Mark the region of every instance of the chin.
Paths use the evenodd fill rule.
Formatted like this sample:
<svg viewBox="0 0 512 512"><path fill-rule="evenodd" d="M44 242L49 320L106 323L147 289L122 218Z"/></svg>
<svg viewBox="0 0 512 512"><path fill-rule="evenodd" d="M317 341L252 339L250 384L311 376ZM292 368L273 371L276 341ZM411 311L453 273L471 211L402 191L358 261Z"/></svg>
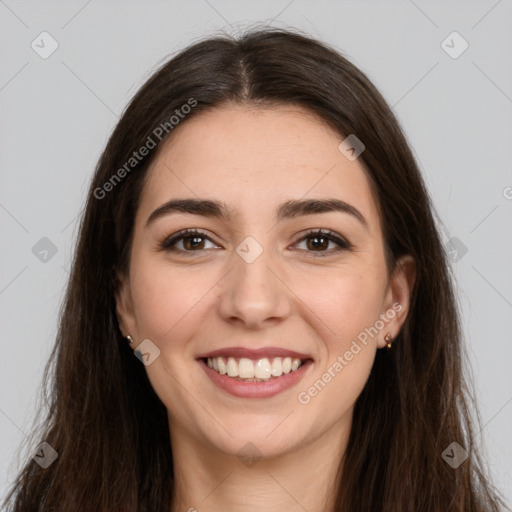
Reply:
<svg viewBox="0 0 512 512"><path fill-rule="evenodd" d="M227 432L220 428L215 431L210 430L206 431L207 442L220 451L232 456L243 457L254 456L258 458L273 458L285 455L301 444L304 440L295 421L290 421L286 419L283 423L283 417L277 418L272 417L272 422L269 417L251 420L251 425L247 424L247 415L242 420L224 421L223 426ZM213 438L212 434L217 434Z"/></svg>

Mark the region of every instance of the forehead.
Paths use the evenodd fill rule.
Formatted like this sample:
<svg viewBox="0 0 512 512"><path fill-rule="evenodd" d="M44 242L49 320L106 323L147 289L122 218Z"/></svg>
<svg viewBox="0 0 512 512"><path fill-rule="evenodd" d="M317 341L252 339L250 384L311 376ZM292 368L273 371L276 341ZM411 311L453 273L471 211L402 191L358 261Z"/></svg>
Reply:
<svg viewBox="0 0 512 512"><path fill-rule="evenodd" d="M142 213L149 215L153 209L172 198L183 197L216 198L223 201L242 217L247 211L259 211L288 199L336 197L351 203L369 219L379 216L363 163L357 160L350 161L337 148L344 138L310 111L297 106L283 106L260 108L241 105L230 105L201 112L178 126L159 151L148 172L148 177L140 202Z"/></svg>

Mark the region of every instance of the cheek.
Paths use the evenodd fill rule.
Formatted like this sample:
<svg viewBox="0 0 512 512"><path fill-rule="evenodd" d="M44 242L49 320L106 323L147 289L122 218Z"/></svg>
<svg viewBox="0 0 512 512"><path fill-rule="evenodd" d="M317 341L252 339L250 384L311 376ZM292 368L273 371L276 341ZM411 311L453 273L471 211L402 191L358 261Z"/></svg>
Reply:
<svg viewBox="0 0 512 512"><path fill-rule="evenodd" d="M366 276L352 274L336 279L331 279L325 282L325 287L314 294L310 294L307 304L318 318L315 321L315 332L321 333L322 350L317 370L310 381L304 383L297 398L299 403L306 406L312 415L318 417L325 427L344 418L351 411L354 404L361 393L368 379L375 358L377 337L369 335L367 329L374 325L379 316L381 302L380 289L374 285L377 281Z"/></svg>
<svg viewBox="0 0 512 512"><path fill-rule="evenodd" d="M183 336L177 335L189 326L197 323L197 317L201 312L201 306L207 295L208 291L214 287L217 280L211 273L207 276L200 275L189 268L180 269L155 263L148 264L140 262L136 267L137 271L133 276L132 284L135 313L141 336L154 340L157 344L162 345L168 340L173 339L173 345L179 344Z"/></svg>
<svg viewBox="0 0 512 512"><path fill-rule="evenodd" d="M322 332L326 332L326 338L329 349L333 347L340 350L362 331L375 323L378 318L382 302L383 285L381 276L370 268L356 271L352 268L342 269L307 275L303 274L298 295L304 298L304 302L316 315L318 324L323 324Z"/></svg>
<svg viewBox="0 0 512 512"><path fill-rule="evenodd" d="M331 272L327 276L318 274L302 280L300 292L301 297L307 297L305 303L314 314L310 316L310 322L314 322L316 334L322 337L322 350L319 367L313 381L305 384L299 397L299 403L313 402L312 407L322 411L326 422L343 415L349 410L361 392L369 376L375 358L377 337L371 329L378 320L382 303L382 293L385 282L380 274L369 267L356 273L353 267Z"/></svg>

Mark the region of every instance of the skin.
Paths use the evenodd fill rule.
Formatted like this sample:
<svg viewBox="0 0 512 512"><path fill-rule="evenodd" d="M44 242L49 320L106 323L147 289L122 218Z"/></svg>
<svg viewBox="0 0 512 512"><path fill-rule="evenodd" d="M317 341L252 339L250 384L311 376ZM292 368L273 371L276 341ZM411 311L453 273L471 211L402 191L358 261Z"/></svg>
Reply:
<svg viewBox="0 0 512 512"><path fill-rule="evenodd" d="M122 333L135 339L134 346L148 338L160 349L160 355L145 369L154 389L167 408L176 481L172 512L194 508L201 512L224 510L253 511L329 511L336 471L346 449L355 402L367 381L377 350L384 348L386 332L396 337L406 317L415 276L414 260L405 255L392 275L387 274L379 212L361 161L350 161L337 149L343 138L310 112L299 107L257 108L245 105L229 105L203 112L178 126L152 163L136 216L130 266L116 297L118 317ZM274 397L263 399L234 398L212 383L195 358L213 349L238 346L254 348L277 346L309 354L315 362L297 385ZM350 347L360 333L399 303L402 309L365 345L308 404L299 403L297 394L308 390ZM220 219L182 213L171 213L146 227L146 220L155 209L174 198L209 198L223 201L236 213L231 219ZM319 213L275 222L277 207L286 200L340 198L358 209L366 218L368 229L350 214L337 212ZM352 242L354 249L334 252L335 242L316 250L311 238L300 241L307 230L316 228L333 231ZM178 240L175 252L159 249L159 243L184 228L201 229L210 239L200 239L199 249ZM249 235L261 245L263 253L250 265L236 253L236 247ZM262 457L250 468L236 454L250 441Z"/></svg>

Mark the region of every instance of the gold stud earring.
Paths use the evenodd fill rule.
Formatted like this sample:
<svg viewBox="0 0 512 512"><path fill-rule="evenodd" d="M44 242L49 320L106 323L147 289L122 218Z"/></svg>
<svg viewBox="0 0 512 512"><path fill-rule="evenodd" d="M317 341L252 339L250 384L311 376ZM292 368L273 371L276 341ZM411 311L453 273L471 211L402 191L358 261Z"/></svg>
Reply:
<svg viewBox="0 0 512 512"><path fill-rule="evenodd" d="M391 333L388 332L385 337L386 346L388 350L391 348L393 339L392 338Z"/></svg>

